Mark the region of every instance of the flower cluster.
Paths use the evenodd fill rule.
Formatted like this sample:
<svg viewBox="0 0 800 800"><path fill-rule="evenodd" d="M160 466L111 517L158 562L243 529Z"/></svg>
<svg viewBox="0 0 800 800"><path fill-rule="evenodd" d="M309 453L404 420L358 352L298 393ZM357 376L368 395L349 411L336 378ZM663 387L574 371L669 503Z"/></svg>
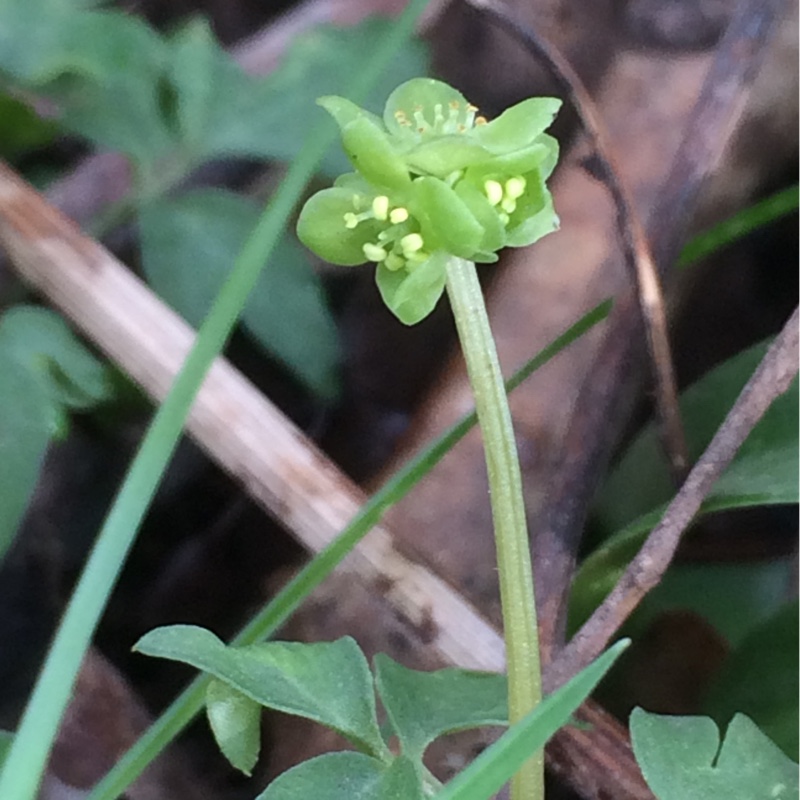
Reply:
<svg viewBox="0 0 800 800"><path fill-rule="evenodd" d="M340 128L344 149L356 171L337 178L333 187L314 194L301 210L297 233L304 244L331 263L350 266L370 261L377 263L376 281L386 304L404 323L413 324L430 313L444 290L446 260L452 255L477 262L494 263L499 248L529 245L559 225L545 181L557 163L558 143L545 133L561 103L554 98L532 98L513 106L491 122L478 115L478 110L453 88L434 79L414 79L399 86L388 99L382 119L341 97L323 97L318 102L333 116Z"/></svg>

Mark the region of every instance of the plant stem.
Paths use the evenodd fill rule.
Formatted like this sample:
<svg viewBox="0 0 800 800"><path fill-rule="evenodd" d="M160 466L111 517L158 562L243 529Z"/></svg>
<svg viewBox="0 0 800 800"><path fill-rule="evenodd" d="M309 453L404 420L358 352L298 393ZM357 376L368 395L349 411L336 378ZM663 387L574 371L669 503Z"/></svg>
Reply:
<svg viewBox="0 0 800 800"><path fill-rule="evenodd" d="M521 477L510 413L497 355L475 266L472 262L453 257L447 263L447 289L475 400L476 410L483 437L493 517L508 670L509 722L513 725L531 711L541 700L541 673L531 560L522 490ZM526 763L512 781L511 800L540 800L544 797L543 774L543 757L541 751Z"/></svg>

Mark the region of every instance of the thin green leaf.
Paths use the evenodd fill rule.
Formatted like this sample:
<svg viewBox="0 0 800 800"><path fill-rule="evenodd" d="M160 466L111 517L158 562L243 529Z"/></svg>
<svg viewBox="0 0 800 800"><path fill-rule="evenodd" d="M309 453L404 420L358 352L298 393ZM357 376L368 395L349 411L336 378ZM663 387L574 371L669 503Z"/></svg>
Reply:
<svg viewBox="0 0 800 800"><path fill-rule="evenodd" d="M594 662L563 686L548 696L530 713L501 736L499 740L481 753L471 764L452 780L435 796L437 800L486 800L502 787L528 758L545 745L551 736L568 721L574 711L590 693L629 644L629 640L622 640L610 648Z"/></svg>
<svg viewBox="0 0 800 800"><path fill-rule="evenodd" d="M258 759L260 747L260 729L261 707L258 703L220 679L211 679L206 690L206 711L210 726L220 750L234 767L249 776Z"/></svg>
<svg viewBox="0 0 800 800"><path fill-rule="evenodd" d="M407 759L399 756L388 765L362 754L349 752L339 752L322 755L304 762L282 774L255 800L297 800L301 798L313 798L321 800L423 800L422 787L413 764Z"/></svg>
<svg viewBox="0 0 800 800"><path fill-rule="evenodd" d="M54 404L82 410L92 407L111 397L111 384L107 367L94 357L84 345L77 339L61 316L47 309L33 306L14 306L0 318L0 349L40 379L43 388Z"/></svg>
<svg viewBox="0 0 800 800"><path fill-rule="evenodd" d="M209 631L191 625L173 625L152 630L138 641L133 649L146 655L181 661L209 673L264 706L311 719L337 731L370 755L385 757L386 751L377 723L372 679L365 657L353 639L347 636L333 642L306 643L288 642L270 642L239 647L227 646Z"/></svg>
<svg viewBox="0 0 800 800"><path fill-rule="evenodd" d="M428 744L441 735L482 726L508 724L507 680L504 675L449 668L426 672L410 669L394 661L387 655L380 653L374 659L376 682L381 700L401 744L403 753L415 760L421 759Z"/></svg>
<svg viewBox="0 0 800 800"><path fill-rule="evenodd" d="M715 675L704 704L704 710L722 725L726 725L736 712L744 712L791 758L798 759L798 675L800 671L798 631L800 624L798 617L798 604L796 600L785 605L775 614L756 627L727 658L720 673Z"/></svg>
<svg viewBox="0 0 800 800"><path fill-rule="evenodd" d="M797 184L774 194L736 214L718 225L697 235L684 247L678 263L679 267L685 267L706 257L752 232L797 210L800 197Z"/></svg>
<svg viewBox="0 0 800 800"><path fill-rule="evenodd" d="M721 747L717 725L708 717L661 716L636 708L630 716L630 729L634 753L650 788L660 800L753 800L758 797L773 800L794 800L798 795L798 767L743 714L737 714L731 722Z"/></svg>

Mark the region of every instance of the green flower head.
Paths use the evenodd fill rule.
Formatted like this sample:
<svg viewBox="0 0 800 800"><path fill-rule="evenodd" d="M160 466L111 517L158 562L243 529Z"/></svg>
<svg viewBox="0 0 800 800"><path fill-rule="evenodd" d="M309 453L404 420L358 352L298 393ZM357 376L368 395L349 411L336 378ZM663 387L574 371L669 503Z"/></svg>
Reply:
<svg viewBox="0 0 800 800"><path fill-rule="evenodd" d="M357 265L371 260L377 264L376 281L385 302L401 321L412 325L429 314L444 290L446 259L451 255L483 263L495 262L500 248L525 246L557 228L558 222L545 181L556 165L558 142L545 132L562 103L554 98L531 98L511 107L490 123L458 91L437 80L419 78L404 83L389 96L382 119L341 97L329 96L318 101L338 122L345 151L356 171L337 178L333 187L314 194L301 210L297 233L303 243L323 258L337 265Z"/></svg>

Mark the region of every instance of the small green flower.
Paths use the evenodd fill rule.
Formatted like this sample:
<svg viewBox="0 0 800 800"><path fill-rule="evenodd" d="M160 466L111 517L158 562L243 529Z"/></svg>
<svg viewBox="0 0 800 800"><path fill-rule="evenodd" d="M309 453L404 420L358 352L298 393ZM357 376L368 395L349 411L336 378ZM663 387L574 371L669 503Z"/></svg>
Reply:
<svg viewBox="0 0 800 800"><path fill-rule="evenodd" d="M389 97L382 119L341 97L324 97L318 101L339 124L344 148L356 172L341 176L332 187L312 196L301 211L297 233L304 244L331 263L350 266L373 260L378 266L376 280L385 302L402 321L412 325L432 311L444 289L446 258L450 255L488 264L497 260L496 252L504 246L526 246L559 226L545 182L554 168L558 154L557 141L545 133L561 103L554 98L533 98L520 102L489 123L458 91L434 79L414 79L399 86Z"/></svg>

